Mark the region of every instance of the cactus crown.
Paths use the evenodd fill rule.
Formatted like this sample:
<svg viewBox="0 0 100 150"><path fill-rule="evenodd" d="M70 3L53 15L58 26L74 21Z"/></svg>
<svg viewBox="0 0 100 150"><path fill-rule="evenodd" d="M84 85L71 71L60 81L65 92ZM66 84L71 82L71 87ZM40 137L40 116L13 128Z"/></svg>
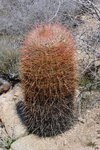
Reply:
<svg viewBox="0 0 100 150"><path fill-rule="evenodd" d="M31 32L30 32L25 41L22 52L21 63L21 71L23 75L23 83L25 88L25 92L27 96L32 97L32 100L37 99L51 99L58 98L60 99L70 95L74 92L73 91L75 87L75 67L74 62L75 64L74 53L74 47L72 38L70 35L70 33L63 28L58 25L54 25L51 24L47 25L42 25L36 28Z"/></svg>

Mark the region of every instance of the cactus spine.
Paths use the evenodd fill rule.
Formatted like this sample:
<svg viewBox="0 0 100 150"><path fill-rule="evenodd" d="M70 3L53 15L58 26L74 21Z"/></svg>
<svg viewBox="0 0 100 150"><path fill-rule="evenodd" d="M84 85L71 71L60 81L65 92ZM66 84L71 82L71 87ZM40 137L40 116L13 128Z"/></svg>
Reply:
<svg viewBox="0 0 100 150"><path fill-rule="evenodd" d="M74 96L76 85L76 76L75 55L74 57L75 52L75 48L73 39L70 34L68 30L61 26L56 24L49 24L45 25L41 25L35 28L29 33L24 42L23 46L21 50L21 55L20 68L22 76L22 83L25 97L23 110L24 114L24 121L27 126L29 131L40 136L53 136L64 132L72 126L74 117L73 114L73 108Z"/></svg>

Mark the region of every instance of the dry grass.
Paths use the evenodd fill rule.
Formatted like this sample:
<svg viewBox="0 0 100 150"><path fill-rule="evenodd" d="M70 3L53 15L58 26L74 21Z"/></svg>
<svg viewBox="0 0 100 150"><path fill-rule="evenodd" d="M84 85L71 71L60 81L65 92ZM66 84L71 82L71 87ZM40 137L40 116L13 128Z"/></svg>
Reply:
<svg viewBox="0 0 100 150"><path fill-rule="evenodd" d="M16 50L11 50L7 51L4 51L0 53L0 77L4 77L2 78L9 80L10 82L14 82L18 80L19 80L19 73L18 69L19 71L18 67L19 57L19 52Z"/></svg>

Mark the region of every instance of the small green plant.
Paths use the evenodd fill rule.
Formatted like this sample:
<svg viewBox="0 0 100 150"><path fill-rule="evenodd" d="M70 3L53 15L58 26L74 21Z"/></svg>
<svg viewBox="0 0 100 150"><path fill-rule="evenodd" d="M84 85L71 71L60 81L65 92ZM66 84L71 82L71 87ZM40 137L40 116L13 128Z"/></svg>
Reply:
<svg viewBox="0 0 100 150"><path fill-rule="evenodd" d="M98 133L97 139L100 139L100 130L97 130L97 135Z"/></svg>
<svg viewBox="0 0 100 150"><path fill-rule="evenodd" d="M19 78L18 64L19 58L19 52L16 50L11 50L7 51L4 51L0 53L0 77L1 77L8 80L13 82L14 81L18 80Z"/></svg>
<svg viewBox="0 0 100 150"><path fill-rule="evenodd" d="M97 130L97 134L100 134L100 130Z"/></svg>
<svg viewBox="0 0 100 150"><path fill-rule="evenodd" d="M85 97L82 97L81 107L82 109L83 110L87 109L90 105L91 102L90 95L86 95Z"/></svg>
<svg viewBox="0 0 100 150"><path fill-rule="evenodd" d="M85 76L82 76L79 82L80 82L79 85L83 87L86 86L86 85L91 83L91 80L84 75Z"/></svg>
<svg viewBox="0 0 100 150"><path fill-rule="evenodd" d="M7 139L5 143L5 147L6 149L10 149L11 148L11 144L17 140L14 139Z"/></svg>
<svg viewBox="0 0 100 150"><path fill-rule="evenodd" d="M0 142L0 148L4 147L3 146L3 144L1 140Z"/></svg>
<svg viewBox="0 0 100 150"><path fill-rule="evenodd" d="M94 142L90 142L86 144L88 145L87 146L91 147L95 147L96 145L96 143Z"/></svg>
<svg viewBox="0 0 100 150"><path fill-rule="evenodd" d="M79 84L81 92L83 90L88 91L95 90L99 90L100 88L100 80L98 79L96 79L98 80L92 79L85 74L79 79Z"/></svg>

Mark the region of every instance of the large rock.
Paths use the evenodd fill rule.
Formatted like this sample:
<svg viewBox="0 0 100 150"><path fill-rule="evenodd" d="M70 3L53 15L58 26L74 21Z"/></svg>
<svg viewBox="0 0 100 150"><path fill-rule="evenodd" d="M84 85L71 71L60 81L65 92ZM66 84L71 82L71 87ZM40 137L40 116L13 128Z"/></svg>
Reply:
<svg viewBox="0 0 100 150"><path fill-rule="evenodd" d="M16 85L14 88L7 93L0 96L0 118L4 126L4 127L2 130L0 126L0 138L8 139L9 137L12 139L16 139L16 141L11 145L11 149L14 150L68 150L91 150L99 149L100 147L100 142L99 138L100 134L100 107L94 109L84 114L82 118L80 116L79 120L79 124L78 122L73 128L61 135L55 136L57 137L45 138L41 138L31 134L27 136L27 132L25 126L21 123L16 111L16 103L23 99L23 95L22 88L21 89L20 85ZM91 145L91 142L94 143L94 149L90 146L88 146L89 142Z"/></svg>
<svg viewBox="0 0 100 150"><path fill-rule="evenodd" d="M10 137L14 139L18 138L27 134L25 127L23 126L20 120L20 119L17 114L16 107L16 101L18 94L17 96L18 92L21 96L22 94L23 93L19 90L18 89L17 85L14 89L7 93L2 95L1 97L0 95L0 118L4 124L7 132ZM19 100L21 98L20 96Z"/></svg>
<svg viewBox="0 0 100 150"><path fill-rule="evenodd" d="M100 146L100 142L98 138L97 140L98 133L96 132L100 130L100 108L97 109L92 110L94 111L90 111L86 114L85 115L85 119L84 123L80 123L75 126L74 128L67 132L61 135L55 137L47 138L40 138L36 136L32 135L29 135L25 137L23 137L19 139L11 145L12 150L68 150L93 150L93 148L92 146L88 146L88 143L95 143L94 150L98 148L99 150Z"/></svg>
<svg viewBox="0 0 100 150"><path fill-rule="evenodd" d="M62 146L62 144L58 143L60 144L57 143L56 145L56 140L52 139L54 138L49 139L45 139L37 137L34 136L34 135L31 135L27 136L18 140L13 144L12 145L12 149L15 150L60 150Z"/></svg>
<svg viewBox="0 0 100 150"><path fill-rule="evenodd" d="M7 102L3 103L3 109L0 111L2 111L2 115L1 118L5 125L7 131L10 137L14 138L18 138L24 135L26 131L24 127L22 125L17 115L16 114L15 102L11 101L13 102Z"/></svg>

